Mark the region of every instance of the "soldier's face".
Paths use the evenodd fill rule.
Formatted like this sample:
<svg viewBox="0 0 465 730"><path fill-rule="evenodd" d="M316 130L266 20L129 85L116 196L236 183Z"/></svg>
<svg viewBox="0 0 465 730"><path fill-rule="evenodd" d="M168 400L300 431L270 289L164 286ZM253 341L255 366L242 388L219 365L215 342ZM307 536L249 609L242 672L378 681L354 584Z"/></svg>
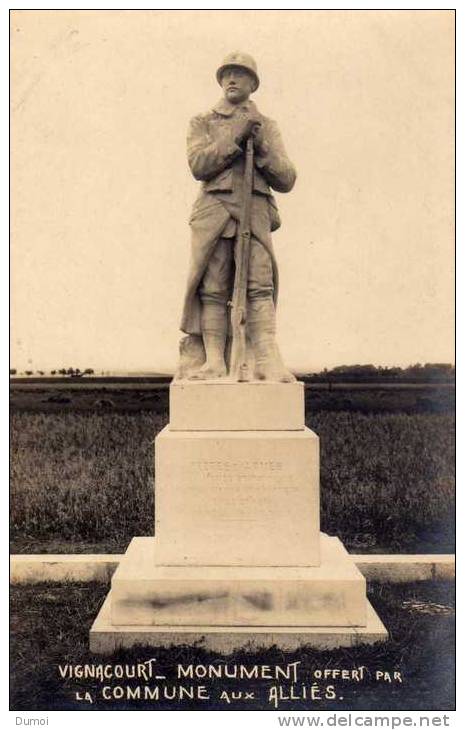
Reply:
<svg viewBox="0 0 465 730"><path fill-rule="evenodd" d="M246 70L240 67L231 66L226 68L223 72L221 79L221 84L226 98L230 103L237 104L246 100L254 89L254 79Z"/></svg>

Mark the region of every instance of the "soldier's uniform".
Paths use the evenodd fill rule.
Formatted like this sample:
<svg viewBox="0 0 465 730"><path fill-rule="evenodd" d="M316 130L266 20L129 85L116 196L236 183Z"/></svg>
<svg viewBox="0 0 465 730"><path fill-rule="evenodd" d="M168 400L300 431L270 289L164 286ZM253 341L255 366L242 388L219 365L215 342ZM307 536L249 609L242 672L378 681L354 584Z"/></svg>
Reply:
<svg viewBox="0 0 465 730"><path fill-rule="evenodd" d="M254 103L249 100L236 105L223 98L209 112L194 117L190 123L187 144L188 162L194 177L203 184L193 208L190 223L192 234L192 257L181 325L181 329L188 334L202 334L202 312L208 311L210 319L222 328L228 301L231 297L234 272L234 245L242 204L245 157L244 149L236 143L238 123L246 117L260 120L262 144L259 153L254 155L253 188L251 208L251 242L248 281L248 332L253 337L254 320L273 319L278 290L278 275L270 233L281 226L276 203L270 188L280 192L290 192L296 179L296 172L286 154L276 122L259 113ZM253 59L243 54L231 54L218 71L218 81L228 64L242 66L255 74L257 87L259 82ZM274 327L274 322L267 327Z"/></svg>

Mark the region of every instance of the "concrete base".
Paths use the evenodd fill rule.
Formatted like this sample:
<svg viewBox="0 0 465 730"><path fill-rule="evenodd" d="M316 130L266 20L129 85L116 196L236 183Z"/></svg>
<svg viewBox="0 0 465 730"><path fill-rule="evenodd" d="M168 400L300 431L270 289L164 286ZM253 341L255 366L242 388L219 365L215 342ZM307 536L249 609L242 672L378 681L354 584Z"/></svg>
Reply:
<svg viewBox="0 0 465 730"><path fill-rule="evenodd" d="M175 431L208 431L301 430L305 427L304 416L304 386L303 382L284 383L255 381L247 383L232 382L221 379L214 381L197 382L188 380L174 381L170 386L170 430Z"/></svg>
<svg viewBox="0 0 465 730"><path fill-rule="evenodd" d="M365 580L339 539L321 534L321 565L314 567L194 566L156 566L157 539L149 537L134 537L112 580L112 601L111 616L113 625L153 625L264 626L364 626L366 622L365 600L366 592Z"/></svg>
<svg viewBox="0 0 465 730"><path fill-rule="evenodd" d="M191 646L195 645L224 655L228 655L240 649L249 652L254 652L274 646L284 651L293 651L305 646L321 650L333 649L339 647L350 647L387 640L388 633L369 602L366 599L366 612L367 622L365 627L281 627L252 627L196 626L185 627L177 626L112 626L111 621L111 604L112 596L110 591L90 631L90 650L97 654L110 654L122 648L131 648L135 646L164 647L184 645Z"/></svg>
<svg viewBox="0 0 465 730"><path fill-rule="evenodd" d="M339 539L321 534L321 565L314 567L193 566L156 566L157 539L149 537L134 538L112 579L112 599L111 616L113 625L172 626L294 626L364 626L366 622L366 582Z"/></svg>

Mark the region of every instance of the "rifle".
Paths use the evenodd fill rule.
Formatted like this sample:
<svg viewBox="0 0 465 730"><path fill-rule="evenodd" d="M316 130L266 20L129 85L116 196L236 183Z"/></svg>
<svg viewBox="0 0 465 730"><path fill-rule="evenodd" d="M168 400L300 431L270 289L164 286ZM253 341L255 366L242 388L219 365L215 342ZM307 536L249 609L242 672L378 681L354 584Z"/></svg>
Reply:
<svg viewBox="0 0 465 730"><path fill-rule="evenodd" d="M249 370L247 361L246 340L247 289L251 233L250 227L252 194L253 186L253 158L254 154L253 137L251 134L246 141L246 158L243 185L243 199L238 231L235 246L235 275L232 299L229 303L231 310L232 341L230 374L233 380L244 382L250 380Z"/></svg>

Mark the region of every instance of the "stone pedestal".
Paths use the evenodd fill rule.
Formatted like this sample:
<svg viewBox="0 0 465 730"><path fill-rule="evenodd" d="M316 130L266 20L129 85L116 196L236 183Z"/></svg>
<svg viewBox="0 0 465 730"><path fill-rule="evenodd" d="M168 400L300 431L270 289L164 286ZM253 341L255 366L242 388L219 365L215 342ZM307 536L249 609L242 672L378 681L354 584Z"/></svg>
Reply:
<svg viewBox="0 0 465 730"><path fill-rule="evenodd" d="M278 431L301 430L305 427L304 415L304 386L302 382L280 383L261 381L243 383L220 380L200 382L185 380L173 382L170 387L170 422L169 427L171 431L264 431L273 430Z"/></svg>
<svg viewBox="0 0 465 730"><path fill-rule="evenodd" d="M168 425L156 438L156 454L155 533L157 541L156 562L161 565L230 566L315 566L319 564L319 453L317 436L306 428L299 431L172 431Z"/></svg>
<svg viewBox="0 0 465 730"><path fill-rule="evenodd" d="M319 458L318 437L304 426L304 396L302 383L279 384L177 381L170 386L171 423L156 438L155 538L134 538L113 577L111 591L89 634L92 651L105 652L137 643L164 645L202 640L207 647L228 653L246 645L250 648L275 644L289 650L303 643L324 648L386 639L387 633L366 599L366 582L339 540L319 533Z"/></svg>

